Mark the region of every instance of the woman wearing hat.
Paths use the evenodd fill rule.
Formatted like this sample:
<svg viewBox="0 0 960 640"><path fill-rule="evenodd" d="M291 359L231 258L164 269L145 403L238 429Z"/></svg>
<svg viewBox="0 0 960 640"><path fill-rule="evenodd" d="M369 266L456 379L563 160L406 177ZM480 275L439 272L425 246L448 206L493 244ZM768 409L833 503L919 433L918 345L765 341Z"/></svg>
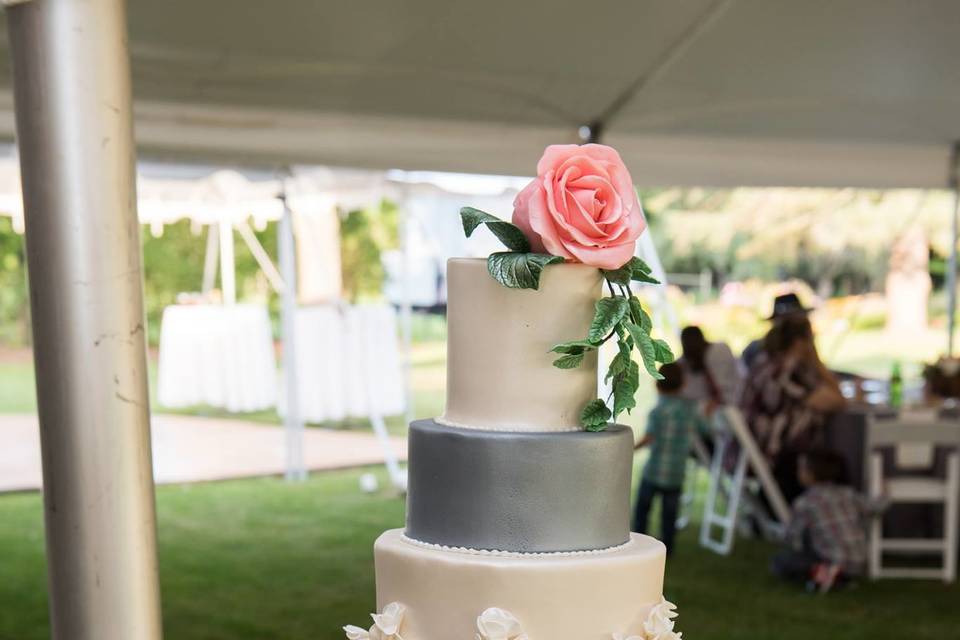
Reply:
<svg viewBox="0 0 960 640"><path fill-rule="evenodd" d="M794 293L788 293L777 296L774 301L772 314L765 319L773 324L773 328L784 322L794 319L806 319L811 309L803 306L798 296ZM762 353L765 339L761 338L750 342L742 353L741 358L746 369L752 368L757 356Z"/></svg>
<svg viewBox="0 0 960 640"><path fill-rule="evenodd" d="M810 322L804 312L779 319L764 339L762 352L757 356L747 378L741 402L742 411L758 445L764 453L785 498L790 502L804 490L797 479L797 460L800 454L818 445L822 435L822 427L828 414L842 409L845 403L836 378L818 357Z"/></svg>

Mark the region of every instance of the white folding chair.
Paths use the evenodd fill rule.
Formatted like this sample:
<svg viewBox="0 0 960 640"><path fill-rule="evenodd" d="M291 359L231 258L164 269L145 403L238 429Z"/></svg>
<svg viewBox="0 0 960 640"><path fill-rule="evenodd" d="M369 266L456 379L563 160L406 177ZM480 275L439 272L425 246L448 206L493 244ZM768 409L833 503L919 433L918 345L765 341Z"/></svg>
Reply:
<svg viewBox="0 0 960 640"><path fill-rule="evenodd" d="M694 455L687 460L687 469L676 526L678 530L684 529L691 522L693 509L699 494L699 471L701 467L709 469L711 464L711 460L706 446L699 434L694 434L691 446Z"/></svg>
<svg viewBox="0 0 960 640"><path fill-rule="evenodd" d="M949 584L956 580L960 489L960 426L948 423L896 421L890 422L870 423L869 448L870 498L892 504L929 504L942 505L944 512L943 537L938 539L898 538L885 538L882 518L875 518L870 526L869 576L874 579L895 578L940 579ZM887 477L884 472L884 460L880 449L908 446L919 444L929 446L931 458L938 447L948 449L945 477L896 476ZM941 556L941 566L933 568L929 566L892 567L884 564L884 553L912 556Z"/></svg>
<svg viewBox="0 0 960 640"><path fill-rule="evenodd" d="M700 534L700 545L721 555L731 554L741 505L743 501L747 470L752 470L773 511L774 522L769 528L780 530L785 526L790 516L790 510L760 450L750 432L740 411L734 407L723 407L714 418L714 424L717 434L710 470L710 480L706 498ZM728 479L724 464L729 449L733 442L739 443L739 452L732 473ZM720 539L714 537L714 529L719 529Z"/></svg>

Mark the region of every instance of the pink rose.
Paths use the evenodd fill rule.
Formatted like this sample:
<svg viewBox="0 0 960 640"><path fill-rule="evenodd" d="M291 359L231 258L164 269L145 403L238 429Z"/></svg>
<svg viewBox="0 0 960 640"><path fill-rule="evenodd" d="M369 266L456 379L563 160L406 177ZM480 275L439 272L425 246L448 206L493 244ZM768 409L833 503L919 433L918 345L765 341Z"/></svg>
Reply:
<svg viewBox="0 0 960 640"><path fill-rule="evenodd" d="M581 145L552 145L547 147L537 166L538 176L518 194L514 202L513 223L525 232L534 252L543 252L604 269L616 269L624 265L634 254L636 240L647 226L629 174L618 153L610 147L597 144Z"/></svg>

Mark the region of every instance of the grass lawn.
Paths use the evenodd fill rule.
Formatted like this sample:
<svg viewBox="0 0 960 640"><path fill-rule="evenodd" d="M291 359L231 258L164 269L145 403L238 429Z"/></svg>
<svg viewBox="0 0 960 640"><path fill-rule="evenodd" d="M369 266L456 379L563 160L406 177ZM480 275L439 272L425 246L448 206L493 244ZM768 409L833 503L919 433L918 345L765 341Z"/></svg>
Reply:
<svg viewBox="0 0 960 640"><path fill-rule="evenodd" d="M159 540L165 635L172 640L340 640L342 624L367 621L374 602L372 542L383 529L403 526L403 500L387 495L363 495L358 489L359 470L316 474L306 483L294 486L272 478L183 486L166 486L158 489ZM809 595L769 578L765 567L772 548L762 542L739 540L732 557L722 558L696 547L692 528L682 534L677 553L668 564L665 594L680 605L680 627L686 637L697 640L808 640L815 638L866 640L907 637L913 640L956 638L960 589L933 582L884 582L822 597ZM41 504L39 494L0 495L0 640L39 640L48 638Z"/></svg>
<svg viewBox="0 0 960 640"><path fill-rule="evenodd" d="M363 495L358 488L359 470L315 474L307 483L292 486L273 478L157 488L160 559L166 637L173 640L340 640L342 624L365 622L374 602L372 543L382 530L403 525L403 501L391 495ZM885 582L823 597L810 596L770 579L766 567L772 548L763 542L740 540L732 557L721 558L696 547L694 528L682 533L678 551L668 566L665 593L680 605L680 628L690 640L801 640L821 639L879 640L890 638L943 640L958 637L960 589L931 582ZM49 638L41 499L38 493L0 495L0 640L37 640ZM831 366L884 376L893 360L932 359L942 338L934 332L908 340L891 341L879 331L859 330L823 350ZM435 416L442 410L445 363L443 337L439 332L414 345L412 377L416 416ZM36 410L31 361L0 361L0 413L20 413ZM628 422L639 427L653 394L645 384L640 406ZM272 411L249 417L267 422L278 421ZM397 433L405 431L401 418L392 418L389 427ZM360 423L335 426L365 428Z"/></svg>

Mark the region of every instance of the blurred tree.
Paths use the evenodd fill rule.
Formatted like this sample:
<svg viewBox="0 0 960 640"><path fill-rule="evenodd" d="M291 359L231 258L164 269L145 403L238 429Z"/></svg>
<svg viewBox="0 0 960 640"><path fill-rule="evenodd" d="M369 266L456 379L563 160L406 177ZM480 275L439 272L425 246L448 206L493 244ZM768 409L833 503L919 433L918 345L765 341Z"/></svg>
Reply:
<svg viewBox="0 0 960 640"><path fill-rule="evenodd" d="M148 335L151 343L155 344L159 336L160 319L164 307L176 302L177 293L186 292L200 292L202 285L204 255L208 226L196 230L187 219L165 226L161 236L154 237L147 226L142 229L145 304L149 330ZM267 301L273 299L268 294L266 282L255 260L237 234L235 234L235 257L238 300L257 299ZM277 243L276 236L276 224L268 224L265 230L254 232L272 259L276 260Z"/></svg>
<svg viewBox="0 0 960 640"><path fill-rule="evenodd" d="M946 192L911 190L882 191L849 189L749 189L713 190L693 188L643 192L646 206L666 270L670 272L694 272L707 267L723 280L755 277L765 279L801 278L823 295L882 290L892 246L913 226L923 229L935 251L943 255L949 247L950 196Z"/></svg>
<svg viewBox="0 0 960 640"><path fill-rule="evenodd" d="M30 338L27 284L23 236L14 232L11 218L0 216L0 343L19 345L28 343Z"/></svg>
<svg viewBox="0 0 960 640"><path fill-rule="evenodd" d="M385 273L381 257L383 252L397 247L399 243L399 211L395 203L385 199L377 206L348 212L341 218L340 237L344 298L352 303L381 297Z"/></svg>

